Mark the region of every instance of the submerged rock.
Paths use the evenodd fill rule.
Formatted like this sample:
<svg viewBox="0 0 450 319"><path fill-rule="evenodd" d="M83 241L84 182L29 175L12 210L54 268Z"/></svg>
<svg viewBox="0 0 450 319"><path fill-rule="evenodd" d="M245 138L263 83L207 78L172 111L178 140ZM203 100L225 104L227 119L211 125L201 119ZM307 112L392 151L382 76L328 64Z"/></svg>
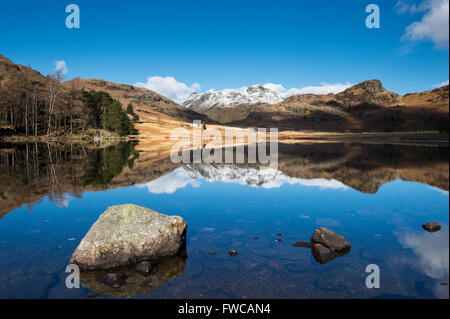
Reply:
<svg viewBox="0 0 450 319"><path fill-rule="evenodd" d="M133 264L143 261L156 260L163 257L172 256L177 254L185 241L185 235L187 227L186 222L179 216L168 216L147 208L129 204L109 207L97 220L82 240L70 259L70 263L77 264L83 270L105 269Z"/></svg>
<svg viewBox="0 0 450 319"><path fill-rule="evenodd" d="M135 271L138 273L144 276L148 276L150 273L152 269L151 263L147 261L143 261L145 262L142 262L137 265L136 264Z"/></svg>
<svg viewBox="0 0 450 319"><path fill-rule="evenodd" d="M314 244L312 248L312 252L313 256L317 263L324 264L329 262L337 257L338 257L338 253L334 251L331 250L323 245L319 244Z"/></svg>
<svg viewBox="0 0 450 319"><path fill-rule="evenodd" d="M441 229L441 225L439 223L435 222L428 222L430 223L423 224L422 227L425 230L429 232L436 232L440 230Z"/></svg>
<svg viewBox="0 0 450 319"><path fill-rule="evenodd" d="M108 287L113 288L119 288L125 285L128 275L120 273L109 273L102 276L97 279L98 282L103 284Z"/></svg>
<svg viewBox="0 0 450 319"><path fill-rule="evenodd" d="M351 247L350 243L342 236L333 231L328 229L324 227L321 227L316 229L311 239L311 244L320 244L324 246L330 250L335 252L342 253L350 251Z"/></svg>
<svg viewBox="0 0 450 319"><path fill-rule="evenodd" d="M313 246L310 242L300 241L297 242L291 245L294 247L295 247L312 248Z"/></svg>
<svg viewBox="0 0 450 319"><path fill-rule="evenodd" d="M101 294L118 297L140 295L159 288L183 273L186 265L186 257L183 254L172 257L162 258L157 263L153 264L150 272L146 277L136 271L135 267L131 266L121 267L113 269L103 270L96 270L82 271L80 274L80 282L83 288L87 288L98 295Z"/></svg>
<svg viewBox="0 0 450 319"><path fill-rule="evenodd" d="M238 255L238 252L235 250L230 250L229 253L229 255L233 257Z"/></svg>

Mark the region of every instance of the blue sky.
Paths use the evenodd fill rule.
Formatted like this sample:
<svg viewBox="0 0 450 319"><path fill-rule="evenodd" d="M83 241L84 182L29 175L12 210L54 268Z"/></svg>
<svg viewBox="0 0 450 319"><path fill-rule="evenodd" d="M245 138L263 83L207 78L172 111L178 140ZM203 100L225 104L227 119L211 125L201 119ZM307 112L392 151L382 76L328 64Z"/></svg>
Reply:
<svg viewBox="0 0 450 319"><path fill-rule="evenodd" d="M56 61L65 61L68 69L66 77L99 78L122 83L134 84L139 82L170 97L180 97L194 90L234 88L255 84L276 83L287 89L332 84L354 84L368 79L379 78L386 88L401 93L428 90L449 79L448 18L448 0L391 1L387 0L360 1L240 0L215 1L209 0L175 1L166 0L148 1L129 0L125 1L85 0L25 1L3 1L0 10L0 53L18 63L31 66L44 74L54 72ZM65 27L66 5L76 3L81 9L81 29L69 29ZM369 29L365 27L366 5L376 3L380 8L380 29Z"/></svg>

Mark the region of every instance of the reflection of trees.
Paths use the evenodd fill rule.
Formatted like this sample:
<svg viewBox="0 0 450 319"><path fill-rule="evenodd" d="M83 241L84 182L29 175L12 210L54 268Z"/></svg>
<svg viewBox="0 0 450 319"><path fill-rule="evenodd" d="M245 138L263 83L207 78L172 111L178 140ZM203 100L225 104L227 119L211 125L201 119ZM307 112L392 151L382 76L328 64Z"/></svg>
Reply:
<svg viewBox="0 0 450 319"><path fill-rule="evenodd" d="M0 188L0 214L3 214L23 204L28 202L27 206L32 209L34 203L41 200L43 196L48 195L49 200L63 207L66 206L67 200L65 194L69 193L77 197L81 197L81 191L85 190L87 186L103 186L109 183L115 176L119 175L126 165L132 166L137 154L134 150L134 145L130 143L123 143L103 149L97 149L87 148L82 145L55 145L48 143L25 143L12 145L0 149L0 177L2 181Z"/></svg>
<svg viewBox="0 0 450 319"><path fill-rule="evenodd" d="M86 185L92 185L96 186L109 184L113 178L117 176L121 173L124 166L133 167L134 161L138 155L138 153L134 151L134 145L132 144L122 143L112 148L104 149L91 155L95 157L95 162L99 165L94 165L87 173Z"/></svg>
<svg viewBox="0 0 450 319"><path fill-rule="evenodd" d="M71 144L63 145L28 143L29 144L0 145L0 215L29 202L29 207L48 194L50 200L64 206L67 202L65 194L81 197L81 191L106 189L147 183L167 174L181 166L170 161L169 152L163 153L159 149L144 151L140 145L139 158L134 144L123 143L110 147L93 149L94 145ZM337 180L352 188L367 193L376 193L381 185L397 179L420 182L447 190L449 186L448 165L448 146L439 146L327 143L302 143L298 144L279 144L279 152L278 171L291 178ZM232 164L243 168L258 168L261 164ZM247 158L248 149L244 149Z"/></svg>

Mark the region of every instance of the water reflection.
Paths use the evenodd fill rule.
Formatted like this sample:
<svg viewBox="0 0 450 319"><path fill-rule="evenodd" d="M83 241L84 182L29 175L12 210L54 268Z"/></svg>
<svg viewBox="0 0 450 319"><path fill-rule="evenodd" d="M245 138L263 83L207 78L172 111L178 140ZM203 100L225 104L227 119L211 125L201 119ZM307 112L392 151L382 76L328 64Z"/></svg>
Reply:
<svg viewBox="0 0 450 319"><path fill-rule="evenodd" d="M56 145L35 143L31 144L0 145L0 217L19 206L26 205L30 208L41 201L44 196L64 207L68 205L67 193L79 198L83 191L96 191L132 185L140 185L153 194L171 194L189 185L197 187L199 178L211 182L223 182L267 188L278 188L285 184L292 185L296 184L321 188L339 189L352 188L365 193L376 193L383 184L398 179L424 183L443 191L449 190L448 145L391 145L328 143L314 144L279 144L279 168L275 169L255 164L236 164L224 165L188 164L184 166L172 163L167 152L148 150L143 146L133 143L123 143L105 148L87 147L80 145Z"/></svg>
<svg viewBox="0 0 450 319"><path fill-rule="evenodd" d="M418 262L415 262L412 267L418 268L421 272L437 281L432 289L439 298L448 298L449 296L448 284L449 280L449 230L447 226L436 233L429 233L425 231L419 231L408 229L397 233L398 239L402 246L409 249L412 249L418 258Z"/></svg>
<svg viewBox="0 0 450 319"><path fill-rule="evenodd" d="M137 272L134 267L123 267L110 270L88 271L80 273L80 282L83 287L88 289L98 295L102 294L110 296L119 297L141 295L152 291L161 287L182 274L185 268L187 257L186 250L180 254L173 257L163 259L152 265L152 269L149 275L145 276ZM114 276L112 280L107 280L108 276Z"/></svg>
<svg viewBox="0 0 450 319"><path fill-rule="evenodd" d="M31 209L42 200L43 196L48 196L50 200L65 208L68 204L68 194L80 198L82 191L107 189L114 186L113 179L123 172L124 167L132 168L139 155L134 149L135 143L121 143L117 145L104 148L97 148L92 145L86 147L82 144L69 145L65 144L31 143L9 145L0 145L0 177L1 181L0 188L0 217L12 210L25 204Z"/></svg>
<svg viewBox="0 0 450 319"><path fill-rule="evenodd" d="M448 182L449 174L447 145L392 145L341 143L299 144L280 144L278 170L254 164L207 165L203 164L174 165L166 150L142 142L98 148L93 146L38 144L1 145L0 154L0 297L28 297L39 298L136 295L151 298L371 298L383 296L434 298L448 295L448 271ZM153 279L125 270L126 282L118 288L109 288L95 274L85 277L82 290L70 290L65 287L65 269L72 253L96 219L107 207L131 202L168 214L182 216L188 222L187 248L189 259L177 259ZM300 241L309 242L312 231L321 225L334 230L351 242L352 252L326 263L317 263L311 249L291 246ZM382 274L381 288L369 290L365 286L365 267L372 263L379 265ZM420 225L430 221L441 222L442 230L432 234L424 231ZM235 249L239 254L233 258L227 253ZM282 233L283 242L276 241L278 233Z"/></svg>

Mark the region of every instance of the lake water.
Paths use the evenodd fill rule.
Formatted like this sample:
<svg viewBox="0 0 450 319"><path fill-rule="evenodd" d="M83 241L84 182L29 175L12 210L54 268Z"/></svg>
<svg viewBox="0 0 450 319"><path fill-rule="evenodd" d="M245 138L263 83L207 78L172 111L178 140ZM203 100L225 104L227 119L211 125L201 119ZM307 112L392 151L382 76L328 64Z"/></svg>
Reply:
<svg viewBox="0 0 450 319"><path fill-rule="evenodd" d="M217 165L196 164L178 165L172 163L164 150L147 149L140 145L124 144L104 149L64 145L60 146L41 144L0 145L0 298L281 298L449 298L449 179L448 144L413 144L301 143L297 144L280 144L278 170L253 164ZM96 281L85 278L80 289L67 289L65 283L69 259L83 237L107 206L131 203L151 208L162 213L184 217L188 225L186 248L184 253L155 267L155 274L128 282L126 289L106 287ZM344 236L352 245L350 253L326 263L317 262L310 249L291 246L299 240L309 241L317 227L327 227ZM376 264L380 270L380 289L366 288L366 266ZM431 234L420 227L431 220L443 225L440 231ZM233 249L239 253L232 258L228 252Z"/></svg>

